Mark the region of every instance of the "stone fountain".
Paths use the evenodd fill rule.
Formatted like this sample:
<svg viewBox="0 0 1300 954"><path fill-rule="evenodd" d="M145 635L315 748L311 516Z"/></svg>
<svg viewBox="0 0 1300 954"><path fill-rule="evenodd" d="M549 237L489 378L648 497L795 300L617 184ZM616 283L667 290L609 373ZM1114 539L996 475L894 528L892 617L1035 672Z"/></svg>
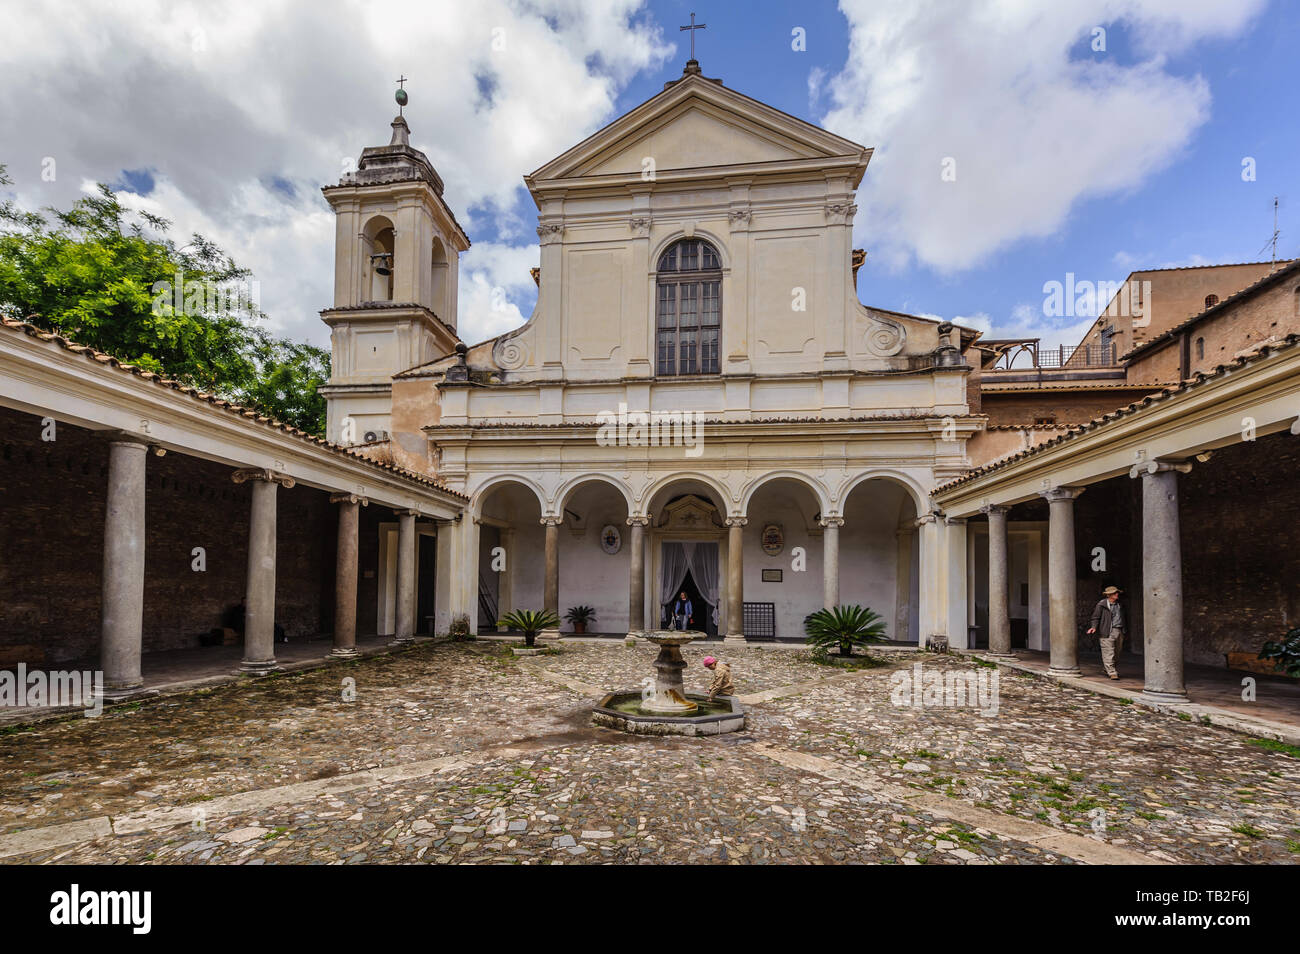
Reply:
<svg viewBox="0 0 1300 954"><path fill-rule="evenodd" d="M686 666L680 647L695 640L706 638L706 634L695 631L662 630L647 633L645 638L661 648L654 664L656 673L652 692L648 687L642 696L641 709L648 713L664 715L689 715L699 711L699 704L686 698L684 689L683 672Z"/></svg>
<svg viewBox="0 0 1300 954"><path fill-rule="evenodd" d="M691 642L707 638L705 633L697 631L657 630L644 633L644 638L661 647L655 662L655 677L646 679L641 690L609 693L593 710L593 721L597 724L639 734L668 735L709 735L736 731L745 727L745 712L733 696L717 697L711 702L703 695L689 696L684 690L683 671L687 667L680 648Z"/></svg>

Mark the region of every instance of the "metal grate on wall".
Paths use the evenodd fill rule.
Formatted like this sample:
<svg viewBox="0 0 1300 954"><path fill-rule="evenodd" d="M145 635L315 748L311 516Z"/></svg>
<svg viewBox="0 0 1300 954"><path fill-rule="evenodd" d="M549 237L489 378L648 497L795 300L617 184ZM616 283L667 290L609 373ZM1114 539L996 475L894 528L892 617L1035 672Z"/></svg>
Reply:
<svg viewBox="0 0 1300 954"><path fill-rule="evenodd" d="M747 640L758 639L775 639L775 603L743 602L743 632Z"/></svg>

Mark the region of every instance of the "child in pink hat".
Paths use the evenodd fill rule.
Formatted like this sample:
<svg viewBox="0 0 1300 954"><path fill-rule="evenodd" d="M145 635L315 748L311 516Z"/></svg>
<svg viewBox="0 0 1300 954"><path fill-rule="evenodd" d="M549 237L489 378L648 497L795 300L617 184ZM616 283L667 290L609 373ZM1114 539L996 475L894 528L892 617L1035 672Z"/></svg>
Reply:
<svg viewBox="0 0 1300 954"><path fill-rule="evenodd" d="M734 695L734 687L730 668L728 664L719 661L711 655L703 658L703 665L713 673L713 678L709 688L708 701L712 702L717 695Z"/></svg>

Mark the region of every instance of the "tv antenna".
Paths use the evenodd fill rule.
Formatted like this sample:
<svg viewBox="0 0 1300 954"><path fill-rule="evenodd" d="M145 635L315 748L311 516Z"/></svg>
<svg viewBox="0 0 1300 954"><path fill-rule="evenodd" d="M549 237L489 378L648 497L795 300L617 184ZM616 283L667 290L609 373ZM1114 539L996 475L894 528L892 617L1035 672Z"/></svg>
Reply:
<svg viewBox="0 0 1300 954"><path fill-rule="evenodd" d="M1277 260L1277 245L1280 234L1278 222L1279 198L1275 195L1273 203L1273 229L1271 237L1261 250L1260 254L1271 246L1271 264L1275 269Z"/></svg>

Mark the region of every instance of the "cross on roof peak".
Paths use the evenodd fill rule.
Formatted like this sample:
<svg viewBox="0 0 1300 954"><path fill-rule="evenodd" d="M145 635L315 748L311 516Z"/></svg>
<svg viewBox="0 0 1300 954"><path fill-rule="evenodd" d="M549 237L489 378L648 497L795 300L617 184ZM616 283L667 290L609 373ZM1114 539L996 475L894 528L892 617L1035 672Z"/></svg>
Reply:
<svg viewBox="0 0 1300 954"><path fill-rule="evenodd" d="M690 31L691 49L690 62L695 62L695 31L706 28L707 24L696 24L695 21L696 14L692 11L690 15L691 24L680 26L678 31Z"/></svg>

